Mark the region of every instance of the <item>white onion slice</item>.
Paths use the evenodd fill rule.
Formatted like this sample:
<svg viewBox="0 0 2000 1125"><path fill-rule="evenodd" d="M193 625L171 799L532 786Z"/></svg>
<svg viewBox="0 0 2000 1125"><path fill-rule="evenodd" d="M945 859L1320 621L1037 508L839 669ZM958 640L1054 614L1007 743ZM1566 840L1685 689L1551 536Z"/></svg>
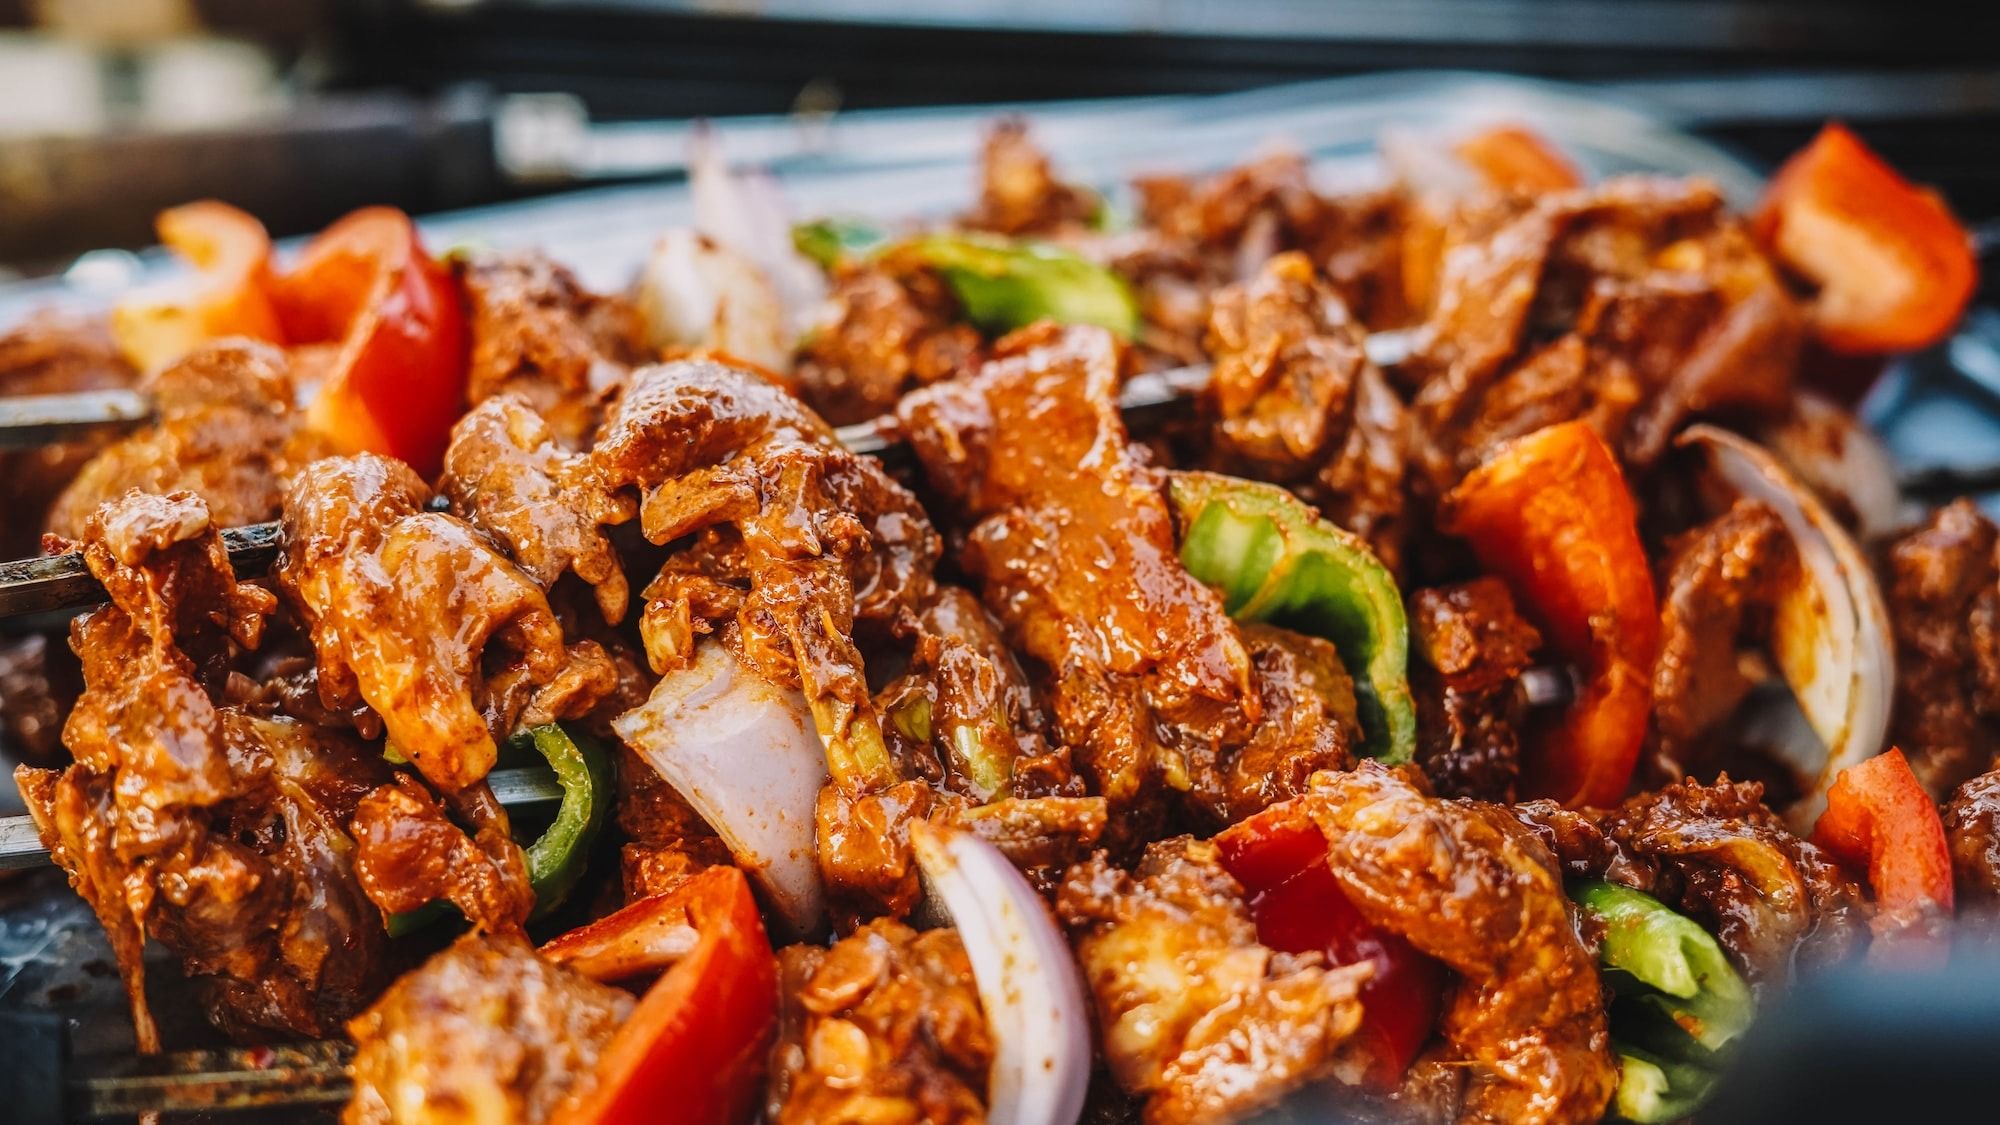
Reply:
<svg viewBox="0 0 2000 1125"><path fill-rule="evenodd" d="M689 181L696 230L745 258L770 281L784 313L783 321L793 339L811 327L827 294L825 274L796 250L792 234L792 215L775 178L765 171L731 171L716 135L704 129L694 136L690 158Z"/></svg>
<svg viewBox="0 0 2000 1125"><path fill-rule="evenodd" d="M1894 657L1885 602L1868 562L1844 528L1769 452L1742 437L1710 425L1691 426L1678 440L1705 449L1714 475L1740 496L1765 503L1778 515L1793 538L1807 580L1788 589L1779 600L1773 620L1772 653L1819 745L1811 748L1790 740L1780 751L1799 775L1806 794L1786 813L1795 825L1810 826L1824 807L1826 792L1840 771L1882 751L1886 739L1894 682Z"/></svg>
<svg viewBox="0 0 2000 1125"><path fill-rule="evenodd" d="M613 730L706 818L743 869L759 882L794 934L808 934L818 929L824 914L824 893L817 860L814 811L826 774L824 754L802 693L773 686L744 668L721 643L702 643L692 667L664 676L645 703L613 720Z"/></svg>
<svg viewBox="0 0 2000 1125"><path fill-rule="evenodd" d="M794 348L783 305L770 281L748 258L714 239L692 229L678 228L663 233L643 266L636 292L636 303L647 330L649 343L656 348L716 348L782 375L790 372Z"/></svg>
<svg viewBox="0 0 2000 1125"><path fill-rule="evenodd" d="M1760 432L1759 440L1801 480L1824 496L1838 497L1854 514L1860 539L1875 542L1896 530L1903 523L1903 503L1893 459L1881 440L1852 413L1823 397L1809 392L1798 393L1793 411Z"/></svg>
<svg viewBox="0 0 2000 1125"><path fill-rule="evenodd" d="M996 1049L990 1077L988 1120L997 1125L1072 1125L1083 1109L1091 1068L1089 1008L1069 945L1041 897L994 846L968 830L922 822L911 826L910 841L930 895L941 899L955 923L971 964Z"/></svg>

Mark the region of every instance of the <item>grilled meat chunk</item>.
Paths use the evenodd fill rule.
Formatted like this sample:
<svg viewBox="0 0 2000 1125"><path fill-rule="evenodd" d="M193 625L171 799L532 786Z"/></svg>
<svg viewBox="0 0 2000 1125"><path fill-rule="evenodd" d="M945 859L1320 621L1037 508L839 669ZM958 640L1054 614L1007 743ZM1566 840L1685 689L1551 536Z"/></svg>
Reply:
<svg viewBox="0 0 2000 1125"><path fill-rule="evenodd" d="M1163 794L1194 789L1197 777L1226 775L1265 715L1251 654L1215 592L1191 577L1180 564L1162 475L1129 447L1116 403L1118 354L1110 336L1098 329L1043 327L1020 332L996 345L996 358L971 379L933 387L905 398L898 416L933 485L973 524L962 560L1014 647L1034 662L1059 742L1070 747L1092 788L1111 803L1113 838L1122 846L1150 837L1169 810ZM1329 709L1295 693L1290 700L1305 703L1293 736L1330 760L1338 755L1311 732L1336 721Z"/></svg>
<svg viewBox="0 0 2000 1125"><path fill-rule="evenodd" d="M457 270L469 307L472 344L467 389L469 406L504 393L516 394L547 421L550 434L565 448L583 446L598 422L608 400L633 367L651 359L640 314L626 298L590 294L566 268L537 253L478 256L462 261Z"/></svg>
<svg viewBox="0 0 2000 1125"><path fill-rule="evenodd" d="M1362 536L1391 570L1399 569L1403 544L1406 409L1366 356L1364 334L1333 289L1317 277L1305 254L1290 251L1268 261L1254 278L1215 294L1206 337L1215 370L1205 397L1216 416L1214 457L1218 469L1287 485L1338 525Z"/></svg>
<svg viewBox="0 0 2000 1125"><path fill-rule="evenodd" d="M124 388L136 382L140 374L120 355L104 318L83 318L48 309L31 315L0 336L0 397L61 394ZM0 452L0 509L9 515L0 531L0 554L11 560L34 553L51 504L84 464L112 440L105 436L48 444L37 449Z"/></svg>
<svg viewBox="0 0 2000 1125"><path fill-rule="evenodd" d="M1997 530L1968 499L1937 509L1925 524L1894 541L1886 555L1885 592L1896 644L1897 689L1892 714L1891 743L1900 747L1934 799L1943 799L1957 784L1992 768L2000 741L2000 559L1996 559Z"/></svg>
<svg viewBox="0 0 2000 1125"><path fill-rule="evenodd" d="M1318 774L1304 805L1329 842L1328 867L1365 918L1453 968L1461 978L1448 1000L1439 1028L1455 1057L1466 1065L1461 1121L1586 1122L1601 1118L1618 1081L1595 956L1583 945L1555 863L1542 843L1503 806L1430 797L1414 774L1363 761L1354 772Z"/></svg>
<svg viewBox="0 0 2000 1125"><path fill-rule="evenodd" d="M986 1081L995 1050L967 957L955 929L939 929L920 933L894 920L877 919L829 947L792 946L780 952L781 1025L771 1056L767 1119L783 1125L841 1121L982 1122L985 1118Z"/></svg>
<svg viewBox="0 0 2000 1125"><path fill-rule="evenodd" d="M391 740L433 784L454 793L485 777L497 755L497 742L518 728L584 715L616 685L616 672L601 645L589 640L568 645L542 588L467 523L447 513L428 511L432 493L406 464L380 456L320 460L300 475L286 495L283 520L286 541L274 575L310 633L318 660L317 687L324 707L339 710L365 703L379 714Z"/></svg>
<svg viewBox="0 0 2000 1125"><path fill-rule="evenodd" d="M1499 579L1488 577L1457 585L1418 590L1410 597L1409 614L1415 656L1410 673L1417 706L1417 762L1439 795L1511 802L1520 770L1521 731L1528 705L1519 680L1540 644L1540 634L1518 613L1509 590Z"/></svg>
<svg viewBox="0 0 2000 1125"><path fill-rule="evenodd" d="M159 416L158 421L107 446L87 463L49 509L48 529L67 538L78 538L92 511L134 489L158 495L185 489L202 497L219 528L271 520L277 514L284 487L305 464L332 451L323 438L302 428L289 361L279 349L244 339L207 344L158 372L149 383Z"/></svg>
<svg viewBox="0 0 2000 1125"><path fill-rule="evenodd" d="M61 773L23 768L17 775L44 842L104 924L129 992L141 1048L154 1051L159 1044L145 996L142 946L150 936L175 953L207 999L211 1019L230 1033L327 1035L364 1002L380 979L384 938L381 919L361 895L347 829L360 798L388 774L380 759L339 734L286 720L264 718L221 702L236 655L258 645L276 600L266 591L237 583L203 501L189 493L154 496L133 492L86 520L84 556L114 602L76 622L71 642L83 659L86 688L63 733L76 762Z"/></svg>
<svg viewBox="0 0 2000 1125"><path fill-rule="evenodd" d="M906 390L956 377L976 367L983 350L978 330L959 320L957 302L940 277L927 271L898 272L876 263L845 267L834 282L829 301L830 312L805 345L796 373L800 393L813 408L836 426L865 421L886 414Z"/></svg>
<svg viewBox="0 0 2000 1125"><path fill-rule="evenodd" d="M1105 1064L1122 1089L1145 1097L1144 1118L1148 1125L1221 1121L1241 1117L1334 1070L1340 1046L1357 1028L1362 1014L1358 991L1371 969L1367 964L1330 970L1315 956L1280 954L1259 943L1241 886L1223 870L1214 845L1183 837L1150 844L1136 870L1129 873L1110 864L1103 852L1070 869L1058 893L1057 910L1067 925L1096 1009Z"/></svg>
<svg viewBox="0 0 2000 1125"><path fill-rule="evenodd" d="M355 1091L342 1116L343 1125L543 1125L568 1101L588 1093L600 1053L635 1005L632 996L541 958L522 938L469 933L397 982L347 1028L357 1047L352 1067Z"/></svg>

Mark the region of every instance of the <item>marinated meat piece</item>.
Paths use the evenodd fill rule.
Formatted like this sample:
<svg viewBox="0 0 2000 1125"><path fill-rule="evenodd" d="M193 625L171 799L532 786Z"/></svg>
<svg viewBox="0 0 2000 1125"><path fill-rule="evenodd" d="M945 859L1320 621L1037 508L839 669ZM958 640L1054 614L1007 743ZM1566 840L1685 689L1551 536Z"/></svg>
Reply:
<svg viewBox="0 0 2000 1125"><path fill-rule="evenodd" d="M1705 182L1626 178L1583 191L1482 201L1464 209L1447 223L1439 297L1400 376L1413 390L1414 453L1428 491L1440 495L1501 443L1557 421L1586 417L1634 466L1652 465L1687 416L1719 409L1771 413L1785 407L1804 329L1804 315L1743 229L1724 214L1720 192Z"/></svg>
<svg viewBox="0 0 2000 1125"><path fill-rule="evenodd" d="M620 746L616 823L628 840L621 852L622 882L626 902L669 891L707 867L730 863L729 852L703 818L635 752Z"/></svg>
<svg viewBox="0 0 2000 1125"><path fill-rule="evenodd" d="M1573 874L1610 879L1643 890L1704 923L1760 988L1786 982L1795 963L1826 965L1848 953L1863 932L1864 910L1860 888L1818 847L1793 835L1762 801L1762 786L1753 782L1732 782L1725 776L1710 786L1684 781L1629 798L1621 807L1603 814L1598 826L1610 849L1577 831L1543 831L1543 839L1562 849L1566 867ZM1531 805L1516 811L1526 819L1541 819Z"/></svg>
<svg viewBox="0 0 2000 1125"><path fill-rule="evenodd" d="M434 797L411 775L403 774L369 793L358 805L351 825L357 845L355 868L367 897L387 916L417 910L436 900L451 902L479 931L519 935L535 903L525 856L511 836L508 816L481 781L458 794L453 803L473 830L471 836L450 819Z"/></svg>
<svg viewBox="0 0 2000 1125"><path fill-rule="evenodd" d="M2000 772L1990 772L1966 781L1957 788L1943 810L1943 819L1952 858L1960 909L1982 909L1989 912L2000 905Z"/></svg>
<svg viewBox="0 0 2000 1125"><path fill-rule="evenodd" d="M1488 577L1461 584L1417 591L1410 598L1409 617L1415 659L1411 666L1412 693L1417 701L1417 763L1440 796L1512 802L1520 770L1520 735L1528 704L1519 680L1542 638L1517 611L1511 593L1500 579Z"/></svg>
<svg viewBox="0 0 2000 1125"><path fill-rule="evenodd" d="M986 1087L994 1046L964 949L954 929L919 932L890 919L877 919L828 948L795 945L780 952L781 1025L771 1056L767 1118L776 1123L865 1122L976 1123L984 1120Z"/></svg>
<svg viewBox="0 0 2000 1125"><path fill-rule="evenodd" d="M1242 889L1221 866L1213 844L1182 837L1150 844L1135 872L1128 873L1111 865L1102 853L1070 870L1058 894L1057 910L1067 926L1096 1008L1104 1062L1122 1089L1146 1096L1144 1119L1151 1125L1240 1118L1333 1071L1340 1047L1360 1024L1359 989L1373 969L1369 963L1329 970L1318 957L1280 954L1260 944Z"/></svg>
<svg viewBox="0 0 2000 1125"><path fill-rule="evenodd" d="M1250 816L1278 802L1306 792L1309 778L1319 770L1347 768L1352 763L1354 746L1360 728L1354 686L1331 642L1266 625L1244 625L1241 636L1252 661L1262 720L1243 746L1224 760L1195 756L1189 760L1193 773L1190 795L1220 823L1230 823Z"/></svg>
<svg viewBox="0 0 2000 1125"><path fill-rule="evenodd" d="M845 269L835 281L829 300L830 314L806 342L796 373L800 394L830 423L841 425L870 420L889 412L906 390L959 376L978 366L983 343L976 329L960 320L956 300L940 278L923 270L899 275L882 266L871 264Z"/></svg>
<svg viewBox="0 0 2000 1125"><path fill-rule="evenodd" d="M585 640L565 647L561 629L541 587L465 522L447 513L428 511L431 492L405 463L372 455L322 460L300 475L286 494L283 519L285 544L274 571L279 587L300 613L318 657L318 688L323 706L339 711L364 702L380 715L389 737L430 781L454 793L486 776L497 753L496 742L516 729L584 715L615 686L616 672L600 644Z"/></svg>
<svg viewBox="0 0 2000 1125"><path fill-rule="evenodd" d="M596 295L585 290L569 270L537 252L483 256L461 261L457 269L468 303L472 343L467 390L469 406L504 393L516 394L545 419L557 443L574 450L586 443L612 393L623 383L630 368L651 359L638 309L622 297Z"/></svg>
<svg viewBox="0 0 2000 1125"><path fill-rule="evenodd" d="M628 521L635 513L599 483L589 457L566 452L557 442L545 419L514 393L502 393L480 403L454 426L439 487L454 514L485 531L504 547L511 559L546 591L567 571L593 586L605 622L615 623L623 618L629 593L626 577L607 535L606 526Z"/></svg>
<svg viewBox="0 0 2000 1125"><path fill-rule="evenodd" d="M155 495L184 490L200 495L220 528L274 519L286 484L305 464L332 451L323 438L302 428L303 414L295 408L295 389L286 354L270 346L244 339L208 344L158 372L149 386L160 420L107 446L86 464L49 510L48 529L67 538L79 538L88 516L99 506L135 489Z"/></svg>
<svg viewBox="0 0 2000 1125"><path fill-rule="evenodd" d="M1025 677L993 621L973 594L957 586L938 586L931 602L919 609L914 630L914 644L907 671L877 695L878 709L890 720L885 732L907 771L981 802L1013 791L1017 763L1029 759L1028 769L1067 771L1067 762L1053 762L1040 734L1045 722Z"/></svg>
<svg viewBox="0 0 2000 1125"><path fill-rule="evenodd" d="M85 559L114 602L74 623L71 642L83 659L86 688L63 731L76 763L61 773L24 768L16 774L45 844L102 921L126 981L141 1049L157 1050L158 1038L145 1000L142 946L151 936L178 957L205 997L210 1018L230 1033L328 1034L371 993L380 972L384 932L356 882L346 827L361 796L384 778L382 763L349 739L289 721L260 718L218 702L235 655L258 644L276 599L262 589L237 583L202 501L187 492L163 497L134 493L92 515L85 524Z"/></svg>
<svg viewBox="0 0 2000 1125"><path fill-rule="evenodd" d="M1554 861L1540 841L1503 806L1432 798L1406 773L1363 760L1354 772L1318 774L1305 807L1329 841L1329 868L1355 906L1374 925L1401 935L1421 951L1442 961L1460 974L1441 1019L1441 1034L1468 1070L1460 1121L1586 1122L1600 1119L1618 1082L1595 957L1581 940Z"/></svg>
<svg viewBox="0 0 2000 1125"><path fill-rule="evenodd" d="M543 1125L568 1101L585 1097L595 1082L594 1071L602 1051L636 1004L630 995L543 959L521 938L469 933L397 982L347 1028L357 1047L352 1066L354 1092L342 1116L343 1125Z"/></svg>
<svg viewBox="0 0 2000 1125"><path fill-rule="evenodd" d="M1053 233L1090 224L1100 207L1100 201L1091 191L1056 180L1047 157L1030 139L1025 121L1009 118L996 123L987 133L982 150L979 203L962 220L964 226L1012 236Z"/></svg>
<svg viewBox="0 0 2000 1125"><path fill-rule="evenodd" d="M1168 810L1161 789L1187 791L1202 772L1222 772L1254 734L1263 712L1249 652L1214 591L1191 577L1179 562L1162 474L1133 455L1117 410L1117 346L1101 329L1043 326L1001 340L994 360L971 379L926 389L905 399L898 416L933 486L976 523L967 537L963 563L1015 648L1034 662L1053 712L1055 740L1072 748L1087 779L1111 804L1114 840L1129 845L1159 826Z"/></svg>
<svg viewBox="0 0 2000 1125"><path fill-rule="evenodd" d="M1272 254L1300 249L1341 298L1368 326L1380 328L1401 324L1409 317L1403 294L1401 250L1407 207L1399 192L1383 191L1330 196L1314 191L1305 157L1286 151L1264 157L1198 183L1179 177L1152 177L1136 181L1142 221L1165 237L1188 244L1222 263L1226 280L1247 280Z"/></svg>
<svg viewBox="0 0 2000 1125"><path fill-rule="evenodd" d="M828 426L789 394L754 374L708 361L682 361L640 371L608 421L592 456L607 487L639 493L640 525L647 540L663 545L693 534L647 589L640 626L654 670L663 674L691 661L699 635L719 632L747 666L774 684L803 690L826 748L832 782L819 802L821 869L839 895L900 911L916 900L917 886L906 848L906 821L929 810L928 787L906 785L886 745L853 631L862 625L890 630L929 600L939 543L917 501L871 460L846 450Z"/></svg>
<svg viewBox="0 0 2000 1125"><path fill-rule="evenodd" d="M1333 290L1316 278L1305 254L1293 252L1269 260L1254 279L1215 294L1206 338L1215 369L1206 397L1216 415L1214 456L1217 469L1286 485L1319 508L1331 521L1365 538L1391 570L1399 569L1402 540L1405 410L1366 355L1364 335Z"/></svg>
<svg viewBox="0 0 2000 1125"><path fill-rule="evenodd" d="M52 309L34 313L0 336L0 397L58 394L114 389L132 385L139 376L117 349L104 318L81 318ZM81 467L111 440L106 438L87 438L24 450L0 451L0 508L8 517L0 530L0 557L11 559L34 555L50 504Z"/></svg>
<svg viewBox="0 0 2000 1125"><path fill-rule="evenodd" d="M1686 533L1674 544L1666 568L1661 611L1662 646L1653 676L1654 736L1650 768L1663 782L1691 775L1709 775L1728 742L1715 729L1733 714L1755 685L1740 667L1739 651L1759 646L1768 637L1772 612L1781 593L1797 581L1799 564L1795 544L1778 515L1760 502L1739 499L1726 513Z"/></svg>
<svg viewBox="0 0 2000 1125"><path fill-rule="evenodd" d="M2000 563L1996 563L1996 529L1969 500L1962 499L1935 511L1928 522L1894 542L1888 550L1884 586L1896 643L1896 688L1890 741L1904 751L1917 775L1935 799L1943 799L1956 785L1993 767L2000 740Z"/></svg>

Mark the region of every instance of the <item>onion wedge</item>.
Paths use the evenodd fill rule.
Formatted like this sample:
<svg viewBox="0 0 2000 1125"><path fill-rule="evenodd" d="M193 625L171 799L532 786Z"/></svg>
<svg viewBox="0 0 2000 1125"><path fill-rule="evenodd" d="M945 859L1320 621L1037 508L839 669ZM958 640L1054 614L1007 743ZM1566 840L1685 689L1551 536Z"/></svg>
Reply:
<svg viewBox="0 0 2000 1125"><path fill-rule="evenodd" d="M713 826L740 866L758 882L792 931L801 935L816 932L824 916L824 893L817 861L814 809L827 774L824 754L802 693L773 686L747 670L722 644L702 643L691 667L664 676L645 703L613 720L612 728Z"/></svg>
<svg viewBox="0 0 2000 1125"><path fill-rule="evenodd" d="M1706 424L1690 427L1677 442L1705 451L1715 480L1737 495L1767 504L1784 523L1796 546L1805 578L1782 595L1773 615L1772 653L1818 745L1800 736L1783 739L1775 748L1799 777L1804 796L1786 812L1794 826L1811 826L1825 804L1826 793L1842 770L1879 753L1885 746L1894 681L1894 658L1886 604L1868 562L1849 534L1814 495L1767 450L1731 432Z"/></svg>
<svg viewBox="0 0 2000 1125"><path fill-rule="evenodd" d="M1091 1070L1090 1012L1069 946L1042 899L1012 864L991 844L970 831L926 822L911 825L910 842L931 896L941 900L954 921L969 959L996 1048L988 1090L989 1120L996 1125L1070 1125L1083 1109Z"/></svg>
<svg viewBox="0 0 2000 1125"><path fill-rule="evenodd" d="M1850 412L1820 395L1799 391L1792 411L1760 432L1758 441L1823 498L1851 513L1855 530L1863 542L1874 542L1887 536L1902 524L1902 501L1894 460L1879 437Z"/></svg>
<svg viewBox="0 0 2000 1125"><path fill-rule="evenodd" d="M662 349L714 349L781 375L791 370L793 337L779 295L765 274L744 255L696 229L678 228L663 233L642 268L636 291L636 304L646 328L649 345Z"/></svg>

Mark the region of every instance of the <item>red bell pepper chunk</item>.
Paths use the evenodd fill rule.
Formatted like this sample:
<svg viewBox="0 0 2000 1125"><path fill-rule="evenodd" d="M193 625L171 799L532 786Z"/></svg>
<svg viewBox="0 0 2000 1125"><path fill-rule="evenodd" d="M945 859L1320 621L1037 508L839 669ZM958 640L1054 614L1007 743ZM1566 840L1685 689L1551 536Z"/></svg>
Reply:
<svg viewBox="0 0 2000 1125"><path fill-rule="evenodd" d="M192 289L180 284L142 292L119 304L113 315L113 331L122 351L142 371L168 364L207 340L240 335L275 343L284 342L282 327L272 297L271 242L264 227L252 216L232 206L212 200L191 203L159 213L155 228L162 243L192 264L199 273Z"/></svg>
<svg viewBox="0 0 2000 1125"><path fill-rule="evenodd" d="M1372 961L1375 973L1362 988L1363 1019L1355 1039L1367 1067L1361 1084L1380 1093L1394 1090L1432 1032L1441 1006L1445 977L1444 967L1400 937L1372 926L1348 899L1327 865L1327 843L1316 825L1288 805L1277 805L1227 829L1216 837L1223 864L1247 891L1260 942L1285 953L1323 952L1334 966Z"/></svg>
<svg viewBox="0 0 2000 1125"><path fill-rule="evenodd" d="M1812 830L1812 841L1847 863L1866 869L1880 912L1902 922L1915 921L1933 909L1948 915L1954 907L1953 871L1946 834L1936 807L1898 749L1893 749L1843 770L1828 791L1827 806Z"/></svg>
<svg viewBox="0 0 2000 1125"><path fill-rule="evenodd" d="M1791 270L1820 287L1813 318L1818 339L1835 351L1868 355L1921 348L1942 339L1956 323L1977 285L1977 266L1970 236L1939 196L1906 180L1842 125L1828 124L1813 142L1784 165L1770 183L1753 220L1752 231Z"/></svg>
<svg viewBox="0 0 2000 1125"><path fill-rule="evenodd" d="M338 343L332 368L308 409L311 424L348 452L373 452L401 458L427 476L438 471L453 422L464 412L469 341L461 293L453 275L424 251L411 218L393 208L373 207L354 212L324 230L308 246L297 266L277 282L278 307L292 344Z"/></svg>
<svg viewBox="0 0 2000 1125"><path fill-rule="evenodd" d="M1494 187L1522 193L1536 193L1568 190L1583 186L1583 177L1574 164L1551 142L1528 128L1518 125L1500 125L1485 130L1464 139L1454 146L1454 153Z"/></svg>
<svg viewBox="0 0 2000 1125"><path fill-rule="evenodd" d="M1558 656L1585 669L1585 685L1556 728L1545 733L1523 763L1523 787L1528 795L1555 799L1570 807L1613 805L1624 795L1641 748L1651 708L1651 678L1660 643L1658 613L1651 570L1638 532L1635 506L1615 456L1588 423L1576 421L1546 427L1508 444L1466 477L1445 499L1440 522L1447 531L1467 539L1481 563L1501 577L1540 627Z"/></svg>
<svg viewBox="0 0 2000 1125"><path fill-rule="evenodd" d="M778 1012L776 964L748 883L740 869L718 866L702 872L644 907L647 915L681 912L697 937L691 950L658 978L600 1056L590 1088L557 1108L550 1125L655 1125L660 1122L707 1125L749 1120Z"/></svg>

